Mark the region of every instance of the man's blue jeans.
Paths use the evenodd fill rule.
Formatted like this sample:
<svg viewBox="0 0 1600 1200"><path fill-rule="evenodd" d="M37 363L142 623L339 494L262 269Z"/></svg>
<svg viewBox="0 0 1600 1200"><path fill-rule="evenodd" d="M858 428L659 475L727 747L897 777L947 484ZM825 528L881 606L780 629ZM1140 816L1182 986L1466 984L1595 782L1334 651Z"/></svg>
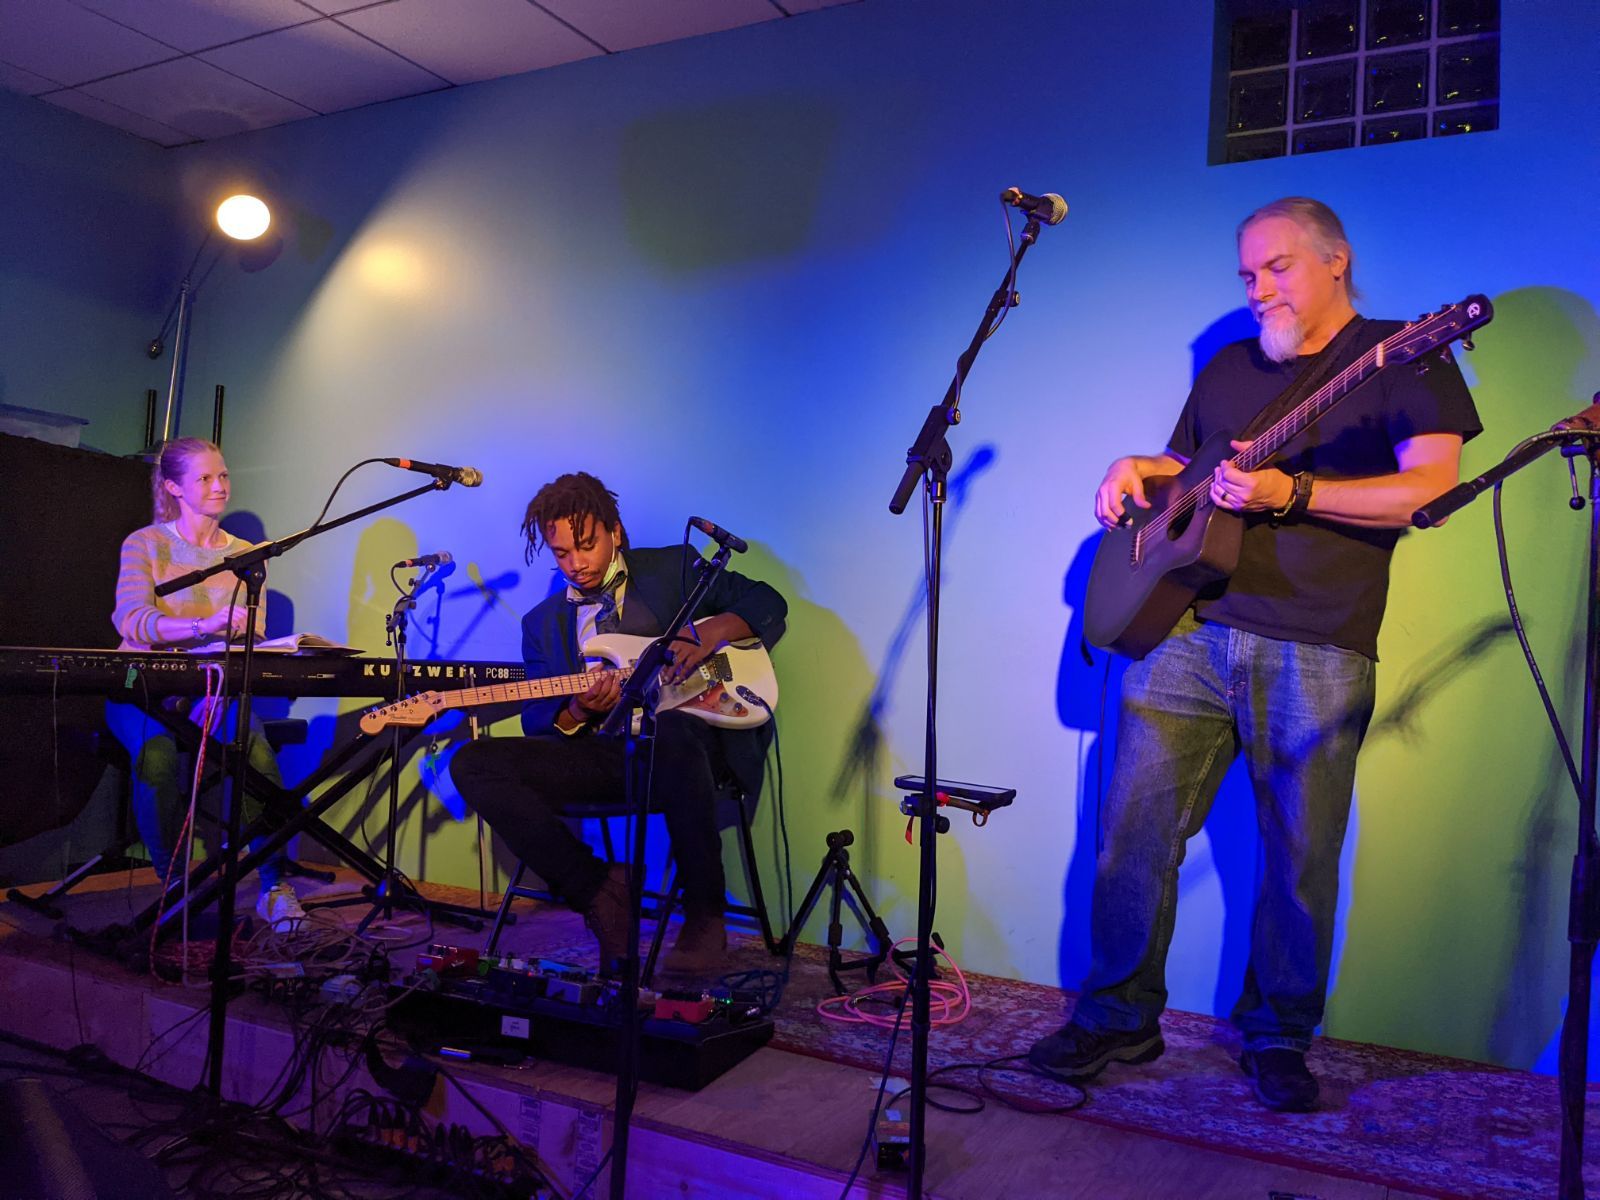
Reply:
<svg viewBox="0 0 1600 1200"><path fill-rule="evenodd" d="M1188 838L1201 829L1224 773L1242 751L1252 780L1263 850L1246 979L1232 1017L1250 1049L1284 1047L1305 1050L1323 1016L1330 963L1341 851L1352 797L1357 753L1374 709L1375 664L1363 655L1337 647L1282 641L1185 616L1171 636L1125 674L1114 771L1105 807L1105 826L1091 905L1091 965L1073 1021L1094 1030L1131 1030L1153 1025L1166 1004L1165 961L1174 927L1178 873Z"/></svg>

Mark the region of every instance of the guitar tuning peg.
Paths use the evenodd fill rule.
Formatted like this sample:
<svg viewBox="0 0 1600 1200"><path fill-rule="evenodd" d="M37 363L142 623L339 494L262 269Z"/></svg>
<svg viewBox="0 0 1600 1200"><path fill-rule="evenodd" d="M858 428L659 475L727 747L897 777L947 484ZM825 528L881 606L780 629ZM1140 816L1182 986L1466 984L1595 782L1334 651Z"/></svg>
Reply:
<svg viewBox="0 0 1600 1200"><path fill-rule="evenodd" d="M1469 335L1462 338L1462 347L1464 350L1471 351L1475 349L1474 343L1470 335Z"/></svg>

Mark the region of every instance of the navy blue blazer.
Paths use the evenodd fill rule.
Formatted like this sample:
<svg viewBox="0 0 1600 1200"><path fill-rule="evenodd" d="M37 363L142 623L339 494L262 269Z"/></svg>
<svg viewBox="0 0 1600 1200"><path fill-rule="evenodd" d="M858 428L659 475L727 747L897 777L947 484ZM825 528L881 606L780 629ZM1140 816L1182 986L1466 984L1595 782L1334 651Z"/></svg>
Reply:
<svg viewBox="0 0 1600 1200"><path fill-rule="evenodd" d="M523 619L523 656L530 679L575 673L585 670L576 639L576 610L561 588L532 609ZM659 622L668 620L681 606L685 586L692 586L697 551L680 546L657 548L628 548L624 552L628 573L624 606L638 597ZM730 612L741 617L769 651L784 633L787 605L782 595L769 585L723 569L694 619ZM715 729L724 752L727 767L752 799L759 791L765 750L771 736L770 725L751 730ZM556 734L555 720L566 701L565 697L530 701L522 708L522 727L528 735ZM653 637L667 631L662 627L643 631Z"/></svg>

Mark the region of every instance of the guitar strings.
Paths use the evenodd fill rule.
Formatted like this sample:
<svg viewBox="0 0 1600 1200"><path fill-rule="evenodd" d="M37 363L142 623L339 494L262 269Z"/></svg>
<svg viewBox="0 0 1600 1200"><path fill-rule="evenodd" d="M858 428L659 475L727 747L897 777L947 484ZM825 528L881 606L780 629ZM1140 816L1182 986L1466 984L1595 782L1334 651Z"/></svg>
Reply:
<svg viewBox="0 0 1600 1200"><path fill-rule="evenodd" d="M1333 393L1338 392L1340 397L1362 380L1356 378L1371 362L1375 362L1379 348L1375 347L1342 371L1310 397L1303 401L1257 438L1239 461L1246 469L1267 459L1294 435L1288 430L1322 404L1336 398ZM1141 552L1145 534L1153 530L1163 531L1175 521L1197 507L1209 489L1209 479L1194 486L1135 535L1135 555Z"/></svg>

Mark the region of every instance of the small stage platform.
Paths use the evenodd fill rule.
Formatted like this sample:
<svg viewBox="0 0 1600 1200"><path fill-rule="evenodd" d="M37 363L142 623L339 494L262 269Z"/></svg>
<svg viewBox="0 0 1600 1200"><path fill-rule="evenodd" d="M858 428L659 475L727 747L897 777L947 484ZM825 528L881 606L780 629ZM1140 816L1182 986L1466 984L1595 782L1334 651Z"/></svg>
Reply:
<svg viewBox="0 0 1600 1200"><path fill-rule="evenodd" d="M1326 1088L1323 1111L1295 1116L1262 1112L1233 1063L1225 1026L1208 1018L1174 1012L1164 1019L1169 1053L1149 1068L1110 1068L1070 1115L1020 1111L990 1096L983 1111L969 1115L930 1110L927 1195L945 1200L1016 1197L1361 1200L1551 1195L1557 1175L1555 1081L1476 1064L1346 1043L1320 1042L1312 1060ZM886 1029L834 1026L815 1015L815 1002L829 993L824 953L800 948L771 1043L696 1093L643 1084L629 1140L629 1197L839 1197L862 1145L888 1040ZM61 1049L94 1042L109 1058L186 1089L201 1081L208 991L202 975L189 985L163 983L75 944L52 922L15 903L0 903L0 1029ZM613 1077L545 1062L510 1068L450 1061L424 1109L428 1117L491 1133L489 1114L540 1157L566 1195L589 1179L609 1145ZM964 1024L933 1033L933 1066L1017 1054L1060 1020L1061 992L1036 985L972 976L973 1016ZM252 993L231 1004L224 1059L228 1095L253 1103L269 1093L295 1046L291 1023L282 1007ZM592 946L579 920L563 909L526 902L501 943L505 952L592 962ZM71 928L90 931L126 919L153 895L153 876L145 870L95 877L64 902ZM1043 1109L1083 1099L1076 1089L1020 1076L990 1075L989 1083L1023 1108ZM479 946L485 937L406 916L378 932L385 940ZM330 1092L307 1098L301 1121L325 1115L350 1088L380 1089L360 1066ZM904 1176L875 1171L870 1155L850 1196L902 1196ZM736 935L735 966L753 969L776 966L757 939ZM907 1033L902 1030L891 1091L905 1084ZM326 909L321 919L354 924L365 908ZM477 894L423 885L442 899L473 903ZM604 1172L588 1195L607 1195ZM1600 1153L1600 1133L1591 1124L1590 1149ZM944 1094L953 1105L970 1104L965 1094ZM397 965L412 961L410 949L393 954Z"/></svg>

